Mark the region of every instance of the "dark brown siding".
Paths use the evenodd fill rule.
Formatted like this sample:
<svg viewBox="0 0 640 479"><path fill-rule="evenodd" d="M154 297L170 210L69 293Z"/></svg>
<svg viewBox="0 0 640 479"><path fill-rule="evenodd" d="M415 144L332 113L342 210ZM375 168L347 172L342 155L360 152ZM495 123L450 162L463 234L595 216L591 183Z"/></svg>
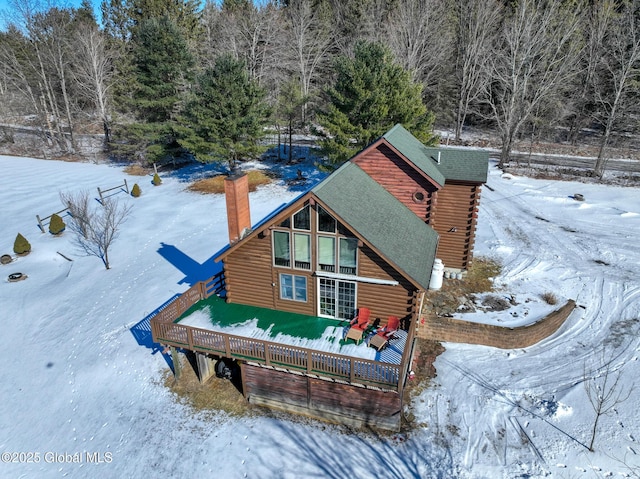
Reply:
<svg viewBox="0 0 640 479"><path fill-rule="evenodd" d="M400 424L400 415L402 403L400 394L394 391L384 391L348 385L246 364L242 364L242 380L244 393L251 403L269 406L336 422L364 426L374 426L386 429L398 430Z"/></svg>
<svg viewBox="0 0 640 479"><path fill-rule="evenodd" d="M354 160L356 164L395 197L409 208L420 218L429 223L431 211L432 196L437 188L387 146L382 144L377 148L372 150ZM424 201L418 202L414 200L414 195L417 191L424 193Z"/></svg>
<svg viewBox="0 0 640 479"><path fill-rule="evenodd" d="M444 188L437 192L437 200L432 217L431 225L439 234L440 238L436 255L443 261L445 267L465 269L469 266L472 259L478 208L480 197L480 185L460 183L447 183Z"/></svg>

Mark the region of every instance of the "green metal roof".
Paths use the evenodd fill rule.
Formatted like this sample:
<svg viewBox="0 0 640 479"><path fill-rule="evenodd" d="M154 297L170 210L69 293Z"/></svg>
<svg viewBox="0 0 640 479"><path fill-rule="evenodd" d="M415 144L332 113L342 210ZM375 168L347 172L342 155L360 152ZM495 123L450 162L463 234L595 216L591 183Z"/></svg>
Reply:
<svg viewBox="0 0 640 479"><path fill-rule="evenodd" d="M489 156L488 151L443 147L426 147L401 125L397 124L382 137L426 174L439 184L444 186L445 180L469 181L483 183L487 181L487 171Z"/></svg>
<svg viewBox="0 0 640 479"><path fill-rule="evenodd" d="M375 181L353 162L347 162L330 176L311 190L321 201L345 222L348 227L358 233L368 243L403 273L426 290L429 284L438 241L438 234L428 225Z"/></svg>

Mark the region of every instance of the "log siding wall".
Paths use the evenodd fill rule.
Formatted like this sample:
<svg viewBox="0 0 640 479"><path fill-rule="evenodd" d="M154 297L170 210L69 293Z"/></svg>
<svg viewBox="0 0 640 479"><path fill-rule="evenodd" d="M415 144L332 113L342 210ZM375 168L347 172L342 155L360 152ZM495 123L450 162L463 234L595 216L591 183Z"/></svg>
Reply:
<svg viewBox="0 0 640 479"><path fill-rule="evenodd" d="M429 223L433 206L434 195L437 190L436 186L419 173L387 146L383 144L377 148L366 153L354 160L357 165L425 222ZM424 194L424 201L414 201L414 195L417 191Z"/></svg>
<svg viewBox="0 0 640 479"><path fill-rule="evenodd" d="M245 245L225 258L224 270L226 287L227 300L234 303L247 304L268 308L274 308L274 289L271 285L273 281L273 273L271 265L271 240L268 236L257 235L249 240Z"/></svg>
<svg viewBox="0 0 640 479"><path fill-rule="evenodd" d="M317 237L326 233L316 233L316 220L315 207L312 207L311 222L311 231L304 231L272 225L262 233L255 236L225 258L224 270L228 302L252 305L312 316L318 314L317 296L318 292L318 279L315 275L317 260ZM367 307L371 309L372 317L382 325L386 324L389 316L399 316L407 325L411 314L411 309L416 287L390 266L366 244L358 247L357 266L357 276L399 282L396 286L360 282L356 282L357 300L357 307ZM274 265L272 251L272 231L280 231L299 232L311 235L311 271L290 267L282 267ZM280 273L307 277L307 302L280 299ZM297 212L303 205L298 203L290 208L291 214ZM334 238L351 237L347 235L335 233Z"/></svg>
<svg viewBox="0 0 640 479"><path fill-rule="evenodd" d="M472 260L478 207L480 198L480 185L462 182L448 182L440 189L426 179L388 147L383 144L377 148L367 152L354 160L362 169L412 211L438 232L440 240L436 256L443 260L446 267L457 269L468 269ZM415 201L414 194L418 191L423 192L425 199L422 203ZM455 233L448 231L453 227L457 228Z"/></svg>
<svg viewBox="0 0 640 479"><path fill-rule="evenodd" d="M431 225L440 236L437 252L437 257L441 259L447 268L467 269L471 264L475 238L476 224L481 191L480 185L463 183L448 183L438 192L437 205L433 213Z"/></svg>
<svg viewBox="0 0 640 479"><path fill-rule="evenodd" d="M375 284L359 283L358 288L358 301L360 306L371 308L372 319L380 319L381 324L386 324L388 317L392 315L405 320L411 316L411 309L416 288L389 265L378 255L368 247L359 248L359 274L366 277L391 279L400 283L396 286L384 286Z"/></svg>

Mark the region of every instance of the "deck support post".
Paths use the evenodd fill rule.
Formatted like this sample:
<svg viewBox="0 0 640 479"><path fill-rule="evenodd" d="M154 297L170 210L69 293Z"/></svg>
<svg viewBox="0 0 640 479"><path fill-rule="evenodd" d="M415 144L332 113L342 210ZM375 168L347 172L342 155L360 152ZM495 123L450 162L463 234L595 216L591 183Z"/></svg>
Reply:
<svg viewBox="0 0 640 479"><path fill-rule="evenodd" d="M176 348L172 346L170 349L171 350L171 354L172 360L174 367L174 377L178 380L181 376L182 370L180 358L178 352Z"/></svg>
<svg viewBox="0 0 640 479"><path fill-rule="evenodd" d="M203 384L208 381L209 378L215 374L215 360L207 355L199 352L195 352L197 370L199 381L202 385Z"/></svg>

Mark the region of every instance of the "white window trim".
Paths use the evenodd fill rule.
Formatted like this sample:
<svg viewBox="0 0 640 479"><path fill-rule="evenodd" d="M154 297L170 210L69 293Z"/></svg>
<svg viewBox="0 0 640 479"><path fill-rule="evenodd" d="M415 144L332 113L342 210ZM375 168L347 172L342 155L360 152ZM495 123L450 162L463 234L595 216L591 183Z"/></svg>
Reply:
<svg viewBox="0 0 640 479"><path fill-rule="evenodd" d="M305 206L297 211L291 215L290 220L290 226L293 231L310 233L311 231L312 225L311 216L313 213L310 205L305 205ZM295 219L294 217L303 210L306 208L309 208L309 227L308 229L304 229L296 228L295 225Z"/></svg>
<svg viewBox="0 0 640 479"><path fill-rule="evenodd" d="M333 316L321 313L321 308L320 283L321 275L319 275L316 281L317 295L317 302L316 306L317 310L317 316L330 319L334 319L338 321L344 321L346 318L337 318L335 315ZM326 273L326 279L333 279L346 282L347 283L353 284L355 288L354 293L354 302L357 308L358 288L358 283L355 281L353 276L343 275L336 275L339 276L345 276L345 279L341 278L335 278L329 275L333 273ZM336 294L335 299L336 301L334 305L337 313L338 305L337 303L338 299L338 292L336 288ZM338 285L335 286L338 288Z"/></svg>
<svg viewBox="0 0 640 479"><path fill-rule="evenodd" d="M286 230L278 230L274 229L271 234L272 242L271 248L272 250L272 265L276 268L280 268L293 269L293 261L294 253L292 249L293 247L293 239L290 231ZM276 233L286 233L289 237L289 266L285 266L276 264L275 245L275 239Z"/></svg>
<svg viewBox="0 0 640 479"><path fill-rule="evenodd" d="M359 248L357 244L358 239L349 237L342 236L338 236L336 243L336 268L338 272L342 266L340 259L341 257L341 240L348 240L356 242L355 259L355 268L356 274L359 270Z"/></svg>
<svg viewBox="0 0 640 479"><path fill-rule="evenodd" d="M313 245L312 236L310 232L303 230L294 230L290 236L291 262L291 267L296 270L303 271L311 271L313 268ZM309 256L309 268L301 268L296 266L296 235L304 236L308 238Z"/></svg>
<svg viewBox="0 0 640 479"><path fill-rule="evenodd" d="M279 296L281 300L288 301L294 301L300 303L308 303L309 293L309 283L308 278L304 275L298 275L291 273L279 273ZM282 296L282 276L291 276L292 280L292 288L293 298L286 298ZM295 278L298 277L304 278L305 282L305 300L296 299L295 294L296 289L295 284Z"/></svg>
<svg viewBox="0 0 640 479"><path fill-rule="evenodd" d="M327 272L318 270L314 272L314 276L320 277L340 280L345 281L357 282L374 284L395 286L399 285L399 282L393 280L389 280L357 276L348 275L336 273Z"/></svg>
<svg viewBox="0 0 640 479"><path fill-rule="evenodd" d="M326 209L322 208L319 204L316 210L316 232L321 235L323 234L330 235L334 235L334 236L338 234L338 223L337 219L332 216ZM324 210L324 212L332 218L335 226L333 231L324 231L319 229L320 223L320 209Z"/></svg>

